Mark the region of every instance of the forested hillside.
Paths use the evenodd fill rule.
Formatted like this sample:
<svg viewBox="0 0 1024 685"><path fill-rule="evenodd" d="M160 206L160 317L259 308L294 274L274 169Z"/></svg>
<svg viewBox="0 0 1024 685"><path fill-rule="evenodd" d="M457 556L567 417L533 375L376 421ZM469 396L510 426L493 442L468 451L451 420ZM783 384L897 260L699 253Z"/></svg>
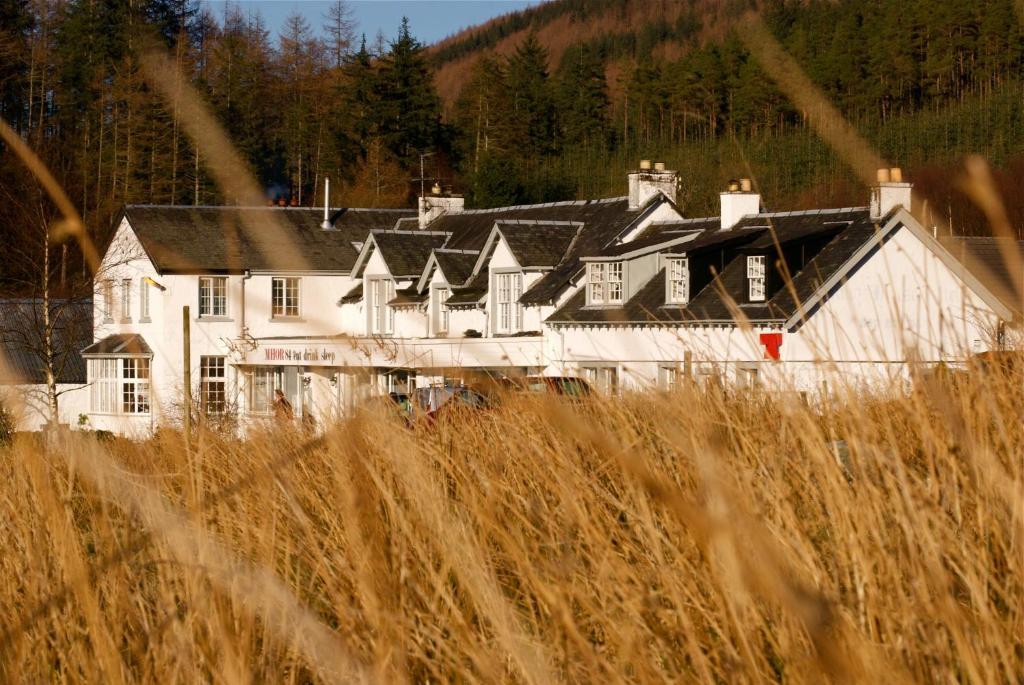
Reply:
<svg viewBox="0 0 1024 685"><path fill-rule="evenodd" d="M189 141L179 109L160 97L140 66L140 51L156 43L177 67L160 77L194 87L246 159L270 201L306 206L322 202L323 178L332 178L332 205L408 206L424 176L461 190L476 206L622 194L625 170L642 157L662 160L682 171L688 213L712 212L716 193L730 176L753 175L771 207L864 202L866 192L746 50L733 26L753 8L805 72L892 164L903 165L929 198L930 210L964 231L984 231L983 221L957 190L956 167L963 154L982 153L995 164L1016 225L1024 225L1022 182L1024 135L1021 26L1013 0L850 0L838 3L827 0L558 0L503 17L426 49L415 38L416 26L401 25L392 39L363 39L344 0L334 3L318 26L296 13L276 36L257 14L229 5L216 15L193 0L0 0L0 115L48 163L100 242L124 203L215 204L226 201L207 173L205 152ZM10 149L0 146L0 220L11 243L32 242L52 209Z"/></svg>

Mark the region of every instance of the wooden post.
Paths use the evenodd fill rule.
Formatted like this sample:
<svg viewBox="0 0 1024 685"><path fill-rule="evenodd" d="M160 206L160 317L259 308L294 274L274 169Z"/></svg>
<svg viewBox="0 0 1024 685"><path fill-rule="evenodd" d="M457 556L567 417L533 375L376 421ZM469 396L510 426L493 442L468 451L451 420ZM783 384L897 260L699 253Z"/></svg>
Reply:
<svg viewBox="0 0 1024 685"><path fill-rule="evenodd" d="M184 421L183 425L186 444L190 441L191 433L191 413L192 409L191 386L190 336L190 307L186 305L182 310L183 340L183 357L184 371L183 378L184 392L183 401Z"/></svg>

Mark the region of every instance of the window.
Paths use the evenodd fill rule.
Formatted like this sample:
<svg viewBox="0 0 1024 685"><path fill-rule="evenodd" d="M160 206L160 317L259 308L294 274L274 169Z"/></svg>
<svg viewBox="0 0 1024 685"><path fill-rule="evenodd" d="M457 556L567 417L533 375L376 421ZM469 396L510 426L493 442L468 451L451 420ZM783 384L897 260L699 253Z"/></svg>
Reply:
<svg viewBox="0 0 1024 685"><path fill-rule="evenodd" d="M673 258L668 260L667 269L668 283L667 302L673 304L684 304L688 303L689 297L689 267L687 258Z"/></svg>
<svg viewBox="0 0 1024 685"><path fill-rule="evenodd" d="M449 317L450 313L445 304L451 294L451 289L444 287L433 288L435 308L435 333L440 334L447 333L449 329Z"/></svg>
<svg viewBox="0 0 1024 685"><path fill-rule="evenodd" d="M106 323L112 322L113 318L114 297L112 280L107 279L102 282L102 288L103 318Z"/></svg>
<svg viewBox="0 0 1024 685"><path fill-rule="evenodd" d="M759 372L757 367L739 367L737 370L737 381L739 386L745 388L755 388L759 386Z"/></svg>
<svg viewBox="0 0 1024 685"><path fill-rule="evenodd" d="M522 273L499 273L495 275L496 286L495 290L496 294L497 314L496 329L497 333L514 333L522 329L522 306L519 302L522 292Z"/></svg>
<svg viewBox="0 0 1024 685"><path fill-rule="evenodd" d="M123 279L121 285L121 318L122 322L131 322L131 279Z"/></svg>
<svg viewBox="0 0 1024 685"><path fill-rule="evenodd" d="M227 277L199 277L199 317L227 317Z"/></svg>
<svg viewBox="0 0 1024 685"><path fill-rule="evenodd" d="M119 359L89 359L89 376L91 383L90 399L92 411L99 413L147 414L150 410L150 375L151 361L146 358L123 358Z"/></svg>
<svg viewBox="0 0 1024 685"><path fill-rule="evenodd" d="M766 298L766 282L765 256L760 255L756 256L747 256L748 300L754 302L763 302Z"/></svg>
<svg viewBox="0 0 1024 685"><path fill-rule="evenodd" d="M607 263L588 263L588 305L620 304L623 302L623 262L609 262Z"/></svg>
<svg viewBox="0 0 1024 685"><path fill-rule="evenodd" d="M274 405L274 390L282 387L282 376L279 369L274 367L257 367L248 372L247 395L247 401L248 413L255 414L268 415L273 413Z"/></svg>
<svg viewBox="0 0 1024 685"><path fill-rule="evenodd" d="M272 281L272 317L297 317L299 313L299 278L292 277L284 278L274 277Z"/></svg>
<svg viewBox="0 0 1024 685"><path fill-rule="evenodd" d="M685 377L685 372L676 364L665 364L659 367L659 385L662 389L670 392L678 388L681 380Z"/></svg>
<svg viewBox="0 0 1024 685"><path fill-rule="evenodd" d="M150 360L141 358L122 359L122 412L128 414L143 414L149 412Z"/></svg>
<svg viewBox="0 0 1024 685"><path fill-rule="evenodd" d="M100 413L116 413L117 409L118 377L118 359L90 359L89 364L89 377L91 381L91 405L92 411Z"/></svg>
<svg viewBox="0 0 1024 685"><path fill-rule="evenodd" d="M201 377L200 396L202 411L207 414L223 414L226 408L226 368L225 357L219 356L201 356Z"/></svg>
<svg viewBox="0 0 1024 685"><path fill-rule="evenodd" d="M395 286L393 281L388 278L369 279L370 312L370 330L371 334L389 335L393 332L394 322L394 311L386 304L395 297Z"/></svg>
<svg viewBox="0 0 1024 685"><path fill-rule="evenodd" d="M150 317L150 301L149 297L150 293L148 284L145 278L141 278L140 281L140 321L148 321Z"/></svg>
<svg viewBox="0 0 1024 685"><path fill-rule="evenodd" d="M581 367L584 373L584 377L593 388L605 394L617 394L618 390L618 372L617 367L611 366L594 366L592 367Z"/></svg>

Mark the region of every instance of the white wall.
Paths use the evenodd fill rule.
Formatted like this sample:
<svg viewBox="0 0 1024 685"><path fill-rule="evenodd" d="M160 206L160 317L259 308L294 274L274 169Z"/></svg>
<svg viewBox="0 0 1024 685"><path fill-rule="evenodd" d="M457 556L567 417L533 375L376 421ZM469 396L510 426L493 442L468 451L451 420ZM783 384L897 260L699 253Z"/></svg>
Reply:
<svg viewBox="0 0 1024 685"><path fill-rule="evenodd" d="M13 414L17 431L40 431L48 422L49 415L47 386L43 384L23 384L19 385L0 385L0 404ZM76 384L58 384L58 423L74 428L78 426L79 415L88 413L89 405L89 390L87 386Z"/></svg>

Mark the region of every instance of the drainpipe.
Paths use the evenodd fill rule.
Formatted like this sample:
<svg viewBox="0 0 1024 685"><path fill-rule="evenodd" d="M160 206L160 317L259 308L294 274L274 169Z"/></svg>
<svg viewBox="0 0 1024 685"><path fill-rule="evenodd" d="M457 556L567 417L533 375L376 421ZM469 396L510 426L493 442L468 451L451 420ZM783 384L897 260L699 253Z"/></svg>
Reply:
<svg viewBox="0 0 1024 685"><path fill-rule="evenodd" d="M245 282L252 277L251 270L245 269L241 282L241 299L240 326L239 338L247 333L246 318Z"/></svg>

